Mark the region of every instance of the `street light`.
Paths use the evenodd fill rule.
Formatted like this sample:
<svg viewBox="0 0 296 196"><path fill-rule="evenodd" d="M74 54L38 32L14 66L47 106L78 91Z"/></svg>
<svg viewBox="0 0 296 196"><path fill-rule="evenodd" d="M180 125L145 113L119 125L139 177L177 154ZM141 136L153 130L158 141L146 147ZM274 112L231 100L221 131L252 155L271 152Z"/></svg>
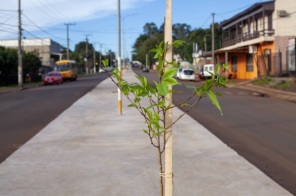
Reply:
<svg viewBox="0 0 296 196"><path fill-rule="evenodd" d="M134 14L129 14L123 17L122 16L123 30L123 51L124 59L123 57L124 66L126 66L126 56L127 58L126 51L126 46L125 31L125 19L128 17L137 15L137 13L132 13Z"/></svg>

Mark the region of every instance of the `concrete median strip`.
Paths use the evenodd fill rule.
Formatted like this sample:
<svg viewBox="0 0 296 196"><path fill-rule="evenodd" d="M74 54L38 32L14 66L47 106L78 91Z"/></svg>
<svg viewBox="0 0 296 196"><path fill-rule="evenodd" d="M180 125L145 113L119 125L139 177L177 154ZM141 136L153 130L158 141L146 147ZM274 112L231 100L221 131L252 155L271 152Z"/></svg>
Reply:
<svg viewBox="0 0 296 196"><path fill-rule="evenodd" d="M152 196L159 195L158 182L158 169L156 151L150 144L149 140L142 131L145 126L144 121L134 108L127 108L128 102L123 96L123 114L119 115L117 111L117 102L116 87L109 78L99 85L71 106L0 165L0 195L45 195L49 196L64 195L77 195ZM174 195L178 196L211 195L292 195L223 143L197 122L186 114L173 128L174 132ZM135 82L134 74L130 69L123 73L123 78ZM175 119L181 114L181 110L177 109L173 111Z"/></svg>

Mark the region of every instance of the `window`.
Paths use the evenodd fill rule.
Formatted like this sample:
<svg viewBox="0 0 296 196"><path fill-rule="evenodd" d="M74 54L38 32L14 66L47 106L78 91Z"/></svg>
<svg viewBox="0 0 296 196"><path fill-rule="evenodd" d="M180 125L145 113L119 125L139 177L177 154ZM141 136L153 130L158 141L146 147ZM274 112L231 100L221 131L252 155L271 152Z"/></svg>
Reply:
<svg viewBox="0 0 296 196"><path fill-rule="evenodd" d="M193 70L184 70L184 74L187 75L193 75L194 71L193 73Z"/></svg>
<svg viewBox="0 0 296 196"><path fill-rule="evenodd" d="M233 72L237 72L237 56L233 56L232 58L231 56L231 71Z"/></svg>
<svg viewBox="0 0 296 196"><path fill-rule="evenodd" d="M247 61L246 66L246 71L248 72L252 72L253 70L253 55L251 54L247 54L246 59L246 63Z"/></svg>

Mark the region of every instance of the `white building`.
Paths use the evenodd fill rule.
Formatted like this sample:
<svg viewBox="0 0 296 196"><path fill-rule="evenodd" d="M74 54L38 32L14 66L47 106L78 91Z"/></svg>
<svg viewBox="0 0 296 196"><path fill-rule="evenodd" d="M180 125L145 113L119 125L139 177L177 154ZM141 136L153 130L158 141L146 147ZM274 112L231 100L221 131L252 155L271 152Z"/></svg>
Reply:
<svg viewBox="0 0 296 196"><path fill-rule="evenodd" d="M59 44L50 39L46 38L44 39L23 39L22 42L22 50L29 52L34 51L38 54L43 66L47 66L52 67L54 66L55 61L61 59L62 53L61 53L64 48ZM9 48L18 48L18 40L16 39L14 40L0 40L0 46L3 46Z"/></svg>

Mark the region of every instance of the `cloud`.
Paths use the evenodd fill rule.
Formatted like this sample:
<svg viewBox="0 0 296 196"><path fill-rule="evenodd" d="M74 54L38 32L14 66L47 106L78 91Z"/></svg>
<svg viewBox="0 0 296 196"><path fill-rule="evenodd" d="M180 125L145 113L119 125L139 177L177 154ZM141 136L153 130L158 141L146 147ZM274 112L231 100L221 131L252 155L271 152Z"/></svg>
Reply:
<svg viewBox="0 0 296 196"><path fill-rule="evenodd" d="M22 20L24 27L26 24L26 30L31 30L38 29L38 27L43 28L67 22L80 22L107 17L112 14L117 14L118 0L21 0L21 8L23 15ZM3 23L7 25L17 25L17 13L18 5L17 1L8 1L1 5L0 13L1 15L6 13L2 12L1 10L14 10L13 15L8 18L8 14L4 17L0 17L0 23ZM122 11L130 9L144 4L155 0L121 0L121 9ZM1 33L2 28L0 25L0 38L3 37L3 30Z"/></svg>

